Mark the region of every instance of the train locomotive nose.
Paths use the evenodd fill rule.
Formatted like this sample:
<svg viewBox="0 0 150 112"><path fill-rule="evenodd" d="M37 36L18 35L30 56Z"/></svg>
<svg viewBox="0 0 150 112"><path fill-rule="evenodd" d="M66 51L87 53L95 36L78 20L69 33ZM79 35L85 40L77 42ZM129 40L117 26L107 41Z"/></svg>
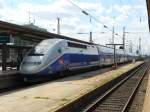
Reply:
<svg viewBox="0 0 150 112"><path fill-rule="evenodd" d="M29 59L29 56L27 60L26 58L22 63L22 64L20 68L21 73L26 73L24 74L29 73L35 72L34 73L38 72L38 71L41 67L42 61L41 63L41 58L34 57L30 57Z"/></svg>

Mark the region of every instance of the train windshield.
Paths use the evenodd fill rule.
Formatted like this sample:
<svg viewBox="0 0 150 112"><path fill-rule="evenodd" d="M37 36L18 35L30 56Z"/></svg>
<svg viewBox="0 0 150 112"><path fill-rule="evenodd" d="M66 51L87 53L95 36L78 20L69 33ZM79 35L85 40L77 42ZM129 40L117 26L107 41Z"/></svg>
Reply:
<svg viewBox="0 0 150 112"><path fill-rule="evenodd" d="M48 51L54 44L55 43L53 39L49 39L51 40L45 40L40 43L32 49L28 55L31 56L42 56L46 53L48 52Z"/></svg>

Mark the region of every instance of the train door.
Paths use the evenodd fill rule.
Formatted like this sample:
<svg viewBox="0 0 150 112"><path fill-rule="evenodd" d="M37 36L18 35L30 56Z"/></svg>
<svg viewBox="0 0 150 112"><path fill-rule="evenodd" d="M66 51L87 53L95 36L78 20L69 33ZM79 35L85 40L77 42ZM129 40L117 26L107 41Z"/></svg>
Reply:
<svg viewBox="0 0 150 112"><path fill-rule="evenodd" d="M98 53L98 66L102 65L101 64L101 56L100 53L101 55L100 48L97 44L96 46Z"/></svg>

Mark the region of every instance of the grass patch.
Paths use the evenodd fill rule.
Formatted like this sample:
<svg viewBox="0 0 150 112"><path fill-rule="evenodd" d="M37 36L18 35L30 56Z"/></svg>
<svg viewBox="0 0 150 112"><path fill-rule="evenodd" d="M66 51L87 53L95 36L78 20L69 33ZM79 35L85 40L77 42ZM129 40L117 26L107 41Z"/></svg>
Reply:
<svg viewBox="0 0 150 112"><path fill-rule="evenodd" d="M23 96L23 98L27 98L27 96Z"/></svg>
<svg viewBox="0 0 150 112"><path fill-rule="evenodd" d="M38 96L33 98L37 99L51 99L48 97L44 97L43 97Z"/></svg>
<svg viewBox="0 0 150 112"><path fill-rule="evenodd" d="M62 99L60 100L62 101L68 101L68 99L64 98Z"/></svg>

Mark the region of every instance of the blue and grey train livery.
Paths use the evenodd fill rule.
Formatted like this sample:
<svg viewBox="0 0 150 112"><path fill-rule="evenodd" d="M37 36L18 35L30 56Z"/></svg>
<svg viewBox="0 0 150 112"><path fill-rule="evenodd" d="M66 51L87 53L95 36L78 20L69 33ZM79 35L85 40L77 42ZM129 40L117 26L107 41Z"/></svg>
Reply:
<svg viewBox="0 0 150 112"><path fill-rule="evenodd" d="M46 39L48 40L44 40L40 43L30 50L24 58L21 64L20 69L21 74L30 75L44 76L48 75L47 76L52 74L57 73L68 70L70 71L75 70L81 69L89 67L96 66L108 65L113 64L113 49L105 46L103 46L92 44L88 44L77 42L61 39ZM117 50L117 61L120 62L128 61L128 57L126 57L124 56L124 52L121 50Z"/></svg>

